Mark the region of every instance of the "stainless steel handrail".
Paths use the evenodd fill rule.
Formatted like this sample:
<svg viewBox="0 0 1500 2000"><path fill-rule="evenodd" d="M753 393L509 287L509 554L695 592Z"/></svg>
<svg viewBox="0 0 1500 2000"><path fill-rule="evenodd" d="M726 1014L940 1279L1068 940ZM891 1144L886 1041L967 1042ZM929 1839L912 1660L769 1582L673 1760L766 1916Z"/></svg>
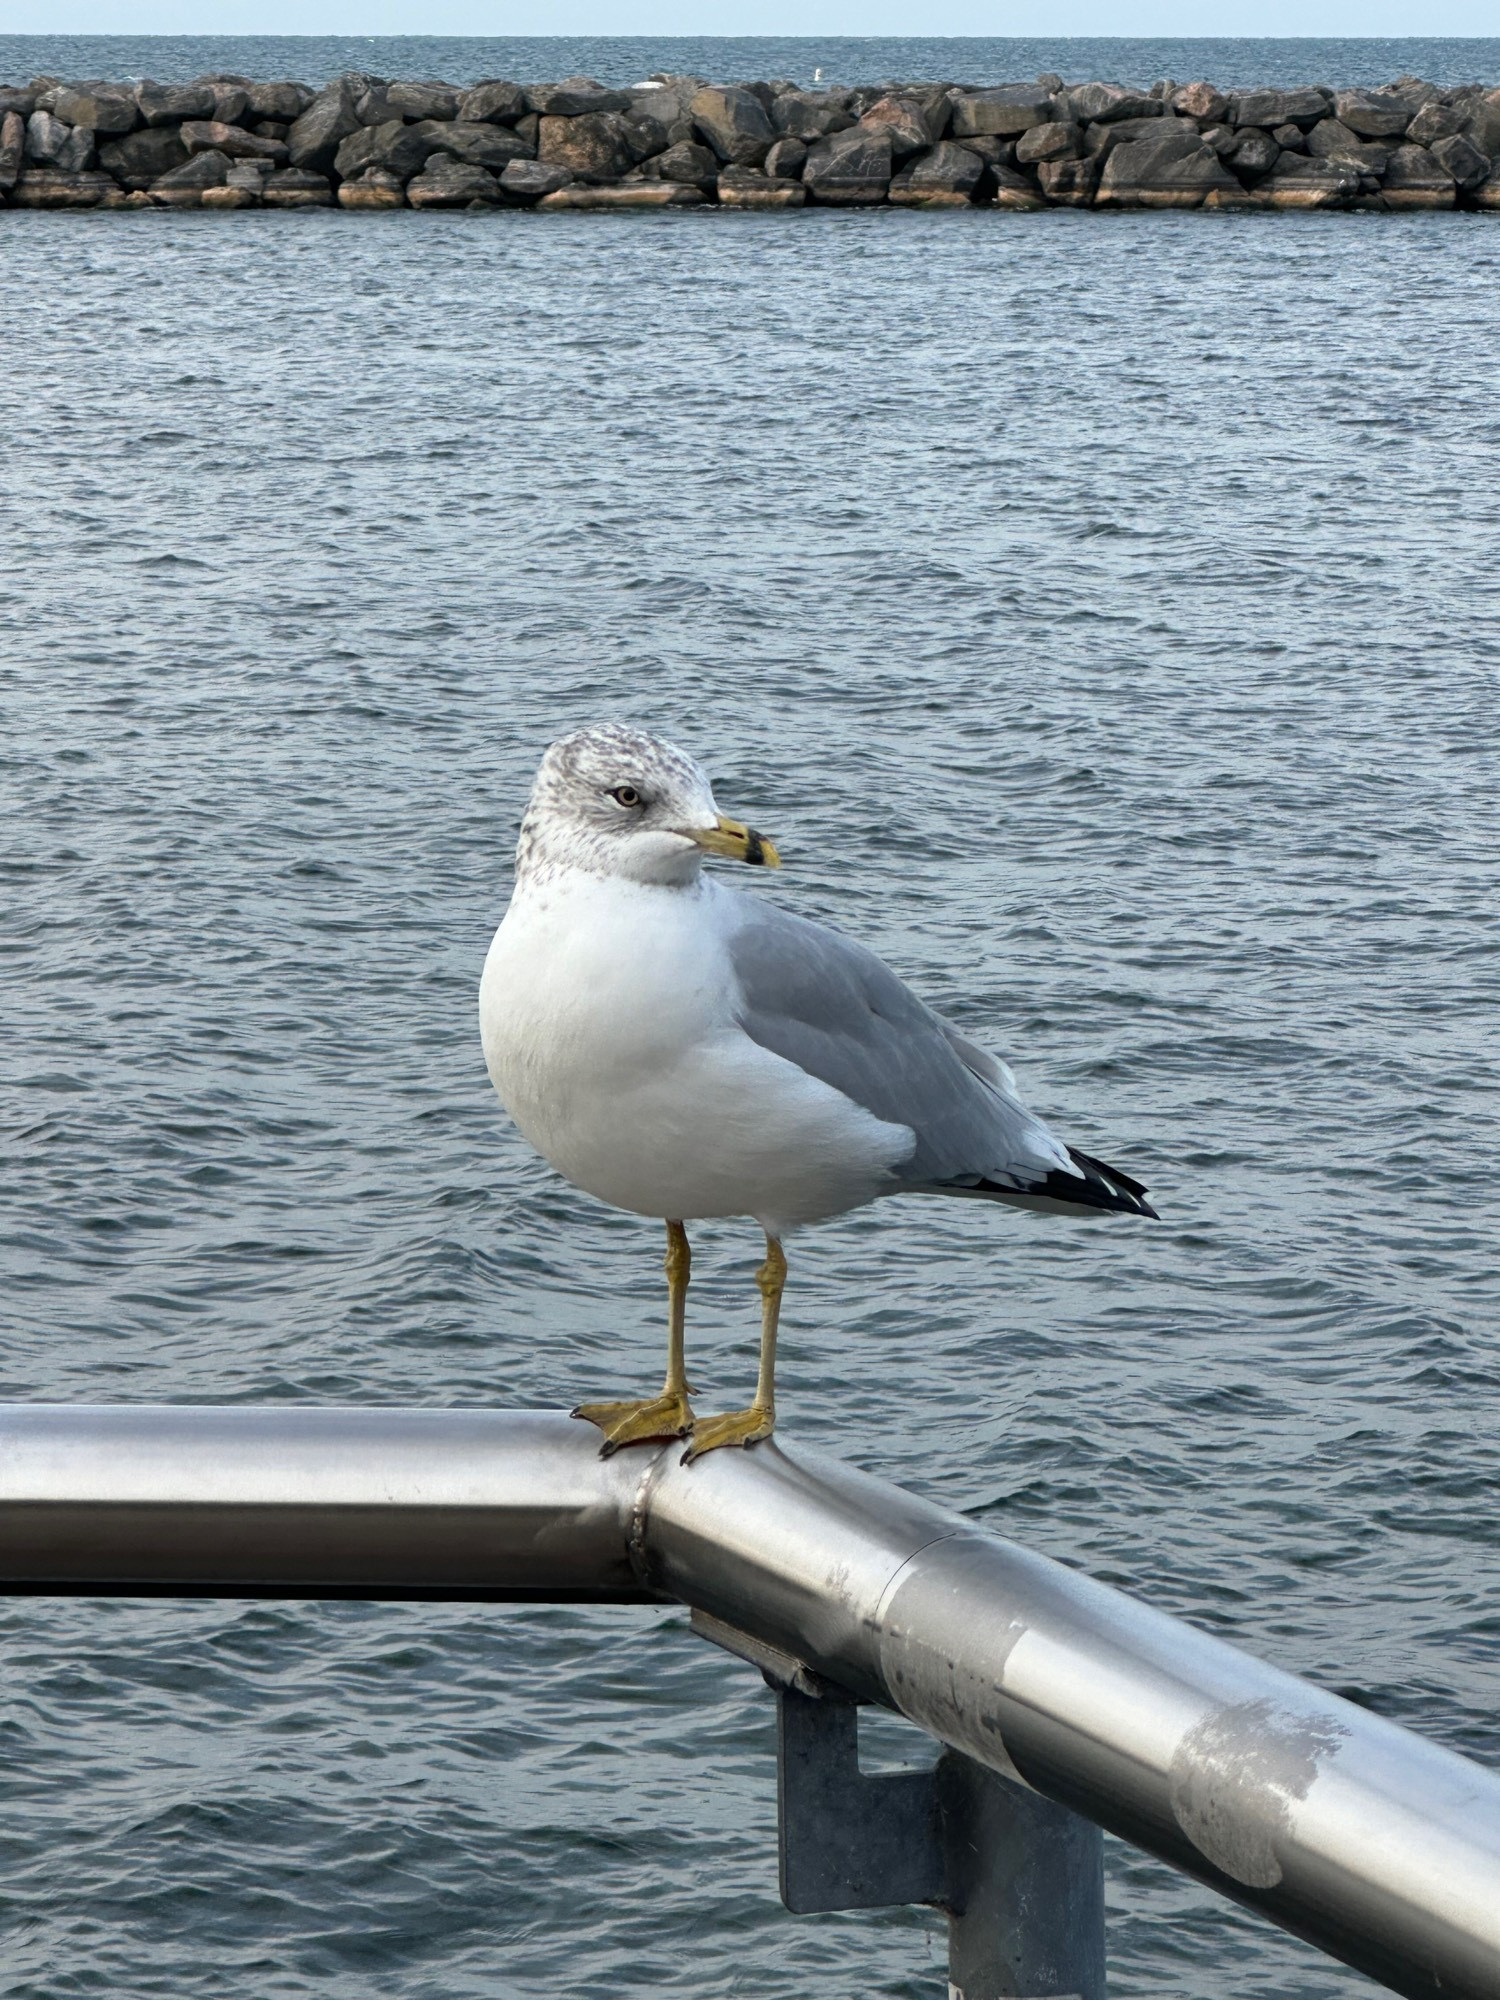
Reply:
<svg viewBox="0 0 1500 2000"><path fill-rule="evenodd" d="M268 1408L0 1407L0 1588L12 1592L681 1601L908 1717L954 1748L1094 1820L1395 1989L1428 2000L1495 2000L1500 1993L1500 1776L1087 1578L887 1485L784 1443L713 1454L685 1469L676 1450L631 1450L601 1461L593 1433L559 1416L496 1412Z"/></svg>

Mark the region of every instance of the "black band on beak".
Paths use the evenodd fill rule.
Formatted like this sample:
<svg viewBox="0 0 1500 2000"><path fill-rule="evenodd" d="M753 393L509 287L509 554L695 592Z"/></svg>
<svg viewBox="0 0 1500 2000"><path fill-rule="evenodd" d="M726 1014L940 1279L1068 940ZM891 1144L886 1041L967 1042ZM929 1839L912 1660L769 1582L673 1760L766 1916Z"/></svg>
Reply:
<svg viewBox="0 0 1500 2000"><path fill-rule="evenodd" d="M765 857L763 839L755 829L748 828L746 834L745 862L749 865L764 865Z"/></svg>

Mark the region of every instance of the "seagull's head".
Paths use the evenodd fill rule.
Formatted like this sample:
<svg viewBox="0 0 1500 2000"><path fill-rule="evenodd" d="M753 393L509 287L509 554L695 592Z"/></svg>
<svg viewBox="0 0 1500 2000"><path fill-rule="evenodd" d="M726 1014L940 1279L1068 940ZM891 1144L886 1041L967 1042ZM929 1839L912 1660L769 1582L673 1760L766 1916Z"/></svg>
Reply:
<svg viewBox="0 0 1500 2000"><path fill-rule="evenodd" d="M701 766L678 747L623 724L595 725L559 739L549 747L538 770L521 831L517 857L518 876L548 868L571 868L647 883L679 885L695 879L705 855L720 855L753 865L780 866L775 846L752 828L719 813L709 780Z"/></svg>

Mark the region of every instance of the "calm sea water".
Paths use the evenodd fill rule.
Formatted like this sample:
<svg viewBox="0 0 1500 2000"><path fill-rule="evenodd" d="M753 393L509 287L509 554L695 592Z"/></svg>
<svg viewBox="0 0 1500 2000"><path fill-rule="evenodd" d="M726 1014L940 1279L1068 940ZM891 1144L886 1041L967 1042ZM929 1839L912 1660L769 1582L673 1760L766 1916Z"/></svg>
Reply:
<svg viewBox="0 0 1500 2000"><path fill-rule="evenodd" d="M352 68L395 77L438 77L461 83L497 75L538 82L583 73L618 87L661 69L716 77L789 78L808 85L819 68L825 82L852 84L926 78L997 84L1053 70L1075 81L1104 77L1145 85L1164 75L1183 81L1203 75L1228 86L1326 81L1342 86L1387 82L1406 72L1447 84L1500 77L1500 38L1251 38L683 37L29 36L0 34L0 79L46 74L184 80L219 69L260 78L291 75L317 84Z"/></svg>
<svg viewBox="0 0 1500 2000"><path fill-rule="evenodd" d="M1486 216L113 216L0 217L13 363L0 376L0 696L4 1395L17 1398L553 1405L655 1379L663 1347L658 1233L561 1187L505 1125L479 1057L474 994L531 768L549 736L590 716L632 715L705 755L725 803L775 832L789 864L762 892L857 931L1017 1070L1066 1135L1150 1182L1163 1223L1086 1226L955 1203L888 1203L794 1242L783 1379L787 1431L976 1516L1481 1759L1500 1760L1500 1402L1494 1224L1500 588L1492 555L1500 224ZM652 1995L931 2000L942 1991L943 1928L924 1911L793 1920L775 1898L772 1707L756 1675L695 1641L676 1611L14 1601L1 1615L0 1942L9 1996L495 2000ZM1110 1853L1114 1992L1147 2000L1355 2000L1367 1985L1119 1846ZM755 1239L730 1225L699 1232L695 1372L717 1398L753 1376Z"/></svg>

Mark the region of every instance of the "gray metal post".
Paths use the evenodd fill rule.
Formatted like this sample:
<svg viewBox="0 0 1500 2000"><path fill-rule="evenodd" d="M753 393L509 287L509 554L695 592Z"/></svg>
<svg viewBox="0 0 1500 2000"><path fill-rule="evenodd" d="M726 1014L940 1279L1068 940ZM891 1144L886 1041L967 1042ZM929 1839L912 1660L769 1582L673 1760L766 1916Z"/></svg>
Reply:
<svg viewBox="0 0 1500 2000"><path fill-rule="evenodd" d="M1106 1989L1102 1836L1099 1829L1065 1808L1010 1783L959 1752L947 1751L938 1763L937 1778L943 1825L950 1918L950 2000L1104 2000Z"/></svg>

